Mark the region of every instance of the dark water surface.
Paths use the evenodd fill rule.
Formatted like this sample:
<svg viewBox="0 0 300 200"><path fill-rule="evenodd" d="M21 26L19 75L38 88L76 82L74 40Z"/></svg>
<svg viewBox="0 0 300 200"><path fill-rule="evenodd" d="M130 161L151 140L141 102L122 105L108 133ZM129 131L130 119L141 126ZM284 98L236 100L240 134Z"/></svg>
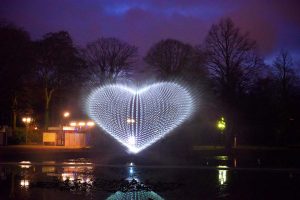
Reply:
<svg viewBox="0 0 300 200"><path fill-rule="evenodd" d="M127 199L131 200L166 199L184 200L203 199L300 199L300 178L299 159L294 156L287 157L282 155L248 156L241 155L230 158L226 156L206 156L197 158L197 162L193 164L188 163L182 164L159 164L155 162L143 162L131 157L115 159L119 162L106 162L88 157L75 156L71 158L55 153L56 156L47 156L29 160L33 157L23 155L24 160L4 158L0 162L0 199L99 199Z"/></svg>

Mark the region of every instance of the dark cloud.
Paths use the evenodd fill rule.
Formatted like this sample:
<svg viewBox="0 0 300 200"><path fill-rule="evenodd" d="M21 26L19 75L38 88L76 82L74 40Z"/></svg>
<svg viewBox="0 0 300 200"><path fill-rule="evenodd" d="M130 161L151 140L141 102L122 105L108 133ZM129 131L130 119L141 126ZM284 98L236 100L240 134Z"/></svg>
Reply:
<svg viewBox="0 0 300 200"><path fill-rule="evenodd" d="M142 55L154 43L163 38L173 38L194 44L200 44L204 39L211 25L218 22L223 17L231 16L236 23L244 32L248 31L251 37L256 40L263 55L269 56L282 47L289 48L294 52L300 52L300 15L298 10L300 7L300 1L296 0L250 0L221 0L217 1L205 0L175 0L171 1L153 0L142 1L138 0L127 1L121 0L92 0L88 1L74 0L29 0L25 1L21 0L3 0L0 9L0 17L5 18L24 28L29 31L34 39L41 37L43 34L60 30L66 30L70 32L77 43L83 45L102 36L111 36L120 38L133 44L139 47Z"/></svg>

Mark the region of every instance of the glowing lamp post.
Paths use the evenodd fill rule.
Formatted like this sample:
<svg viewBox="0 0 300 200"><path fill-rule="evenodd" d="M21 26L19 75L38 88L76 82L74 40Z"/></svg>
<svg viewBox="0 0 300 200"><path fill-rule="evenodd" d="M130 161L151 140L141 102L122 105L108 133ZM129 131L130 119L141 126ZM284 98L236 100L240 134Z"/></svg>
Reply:
<svg viewBox="0 0 300 200"><path fill-rule="evenodd" d="M92 121L90 121L85 124L89 127L94 127L95 125L96 124Z"/></svg>
<svg viewBox="0 0 300 200"><path fill-rule="evenodd" d="M221 132L222 134L223 132L226 128L226 123L224 117L221 117L221 119L217 121L217 127Z"/></svg>
<svg viewBox="0 0 300 200"><path fill-rule="evenodd" d="M27 145L28 140L27 142L28 136L28 132L29 126L32 121L32 118L28 117L24 117L23 116L22 121L25 125L26 127L26 136L25 141Z"/></svg>
<svg viewBox="0 0 300 200"><path fill-rule="evenodd" d="M95 122L91 121L83 122L85 121L76 122L72 121L74 122L70 122L69 125L72 127L76 127L83 128L81 127L91 128L95 126Z"/></svg>
<svg viewBox="0 0 300 200"><path fill-rule="evenodd" d="M72 127L76 127L77 125L77 123L75 122L71 122L70 125Z"/></svg>
<svg viewBox="0 0 300 200"><path fill-rule="evenodd" d="M222 137L223 139L221 140L224 140L225 144L226 147L226 137L229 137L227 136L229 135L225 136L225 134L223 134L225 129L226 129L226 122L224 117L221 117L217 122L217 129L220 130L220 131L223 136Z"/></svg>
<svg viewBox="0 0 300 200"><path fill-rule="evenodd" d="M64 112L63 116L65 117L63 118L67 118L71 115L70 114L69 112Z"/></svg>
<svg viewBox="0 0 300 200"><path fill-rule="evenodd" d="M78 125L80 128L85 126L87 124L85 122L81 121L82 122L78 122Z"/></svg>
<svg viewBox="0 0 300 200"><path fill-rule="evenodd" d="M63 119L61 119L62 126L63 125L65 125L67 120L70 116L71 115L70 112L66 111L63 113Z"/></svg>

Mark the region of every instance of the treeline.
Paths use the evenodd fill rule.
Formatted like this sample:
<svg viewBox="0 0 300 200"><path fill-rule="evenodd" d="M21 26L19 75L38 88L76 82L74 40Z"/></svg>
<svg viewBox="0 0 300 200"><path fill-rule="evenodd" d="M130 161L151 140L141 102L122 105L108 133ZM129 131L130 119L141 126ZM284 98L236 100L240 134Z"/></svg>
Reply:
<svg viewBox="0 0 300 200"><path fill-rule="evenodd" d="M300 100L298 80L295 69L292 58L287 50L281 50L270 66L264 63L264 59L258 54L256 42L238 28L231 19L226 18L211 27L204 42L200 45L192 45L173 39L165 39L157 42L149 49L143 59L147 68L155 72L157 80L180 80L187 84L192 90L201 93L198 113L189 124L192 128L190 138L198 139L216 134L215 121L222 116L227 122L226 134L229 145L232 141L232 137L237 136L242 141L265 144L296 144L300 140L298 120L300 113ZM7 22L1 22L0 27L0 124L10 126L14 129L21 124L21 117L27 115L33 116L36 123L45 128L59 122L62 111L72 104L73 110L81 110L79 100L86 91L93 87L109 82L116 82L122 79L132 79L139 56L137 47L115 38L107 38L101 37L83 47L77 47L68 32L62 31L45 34L41 39L33 41L25 30Z"/></svg>

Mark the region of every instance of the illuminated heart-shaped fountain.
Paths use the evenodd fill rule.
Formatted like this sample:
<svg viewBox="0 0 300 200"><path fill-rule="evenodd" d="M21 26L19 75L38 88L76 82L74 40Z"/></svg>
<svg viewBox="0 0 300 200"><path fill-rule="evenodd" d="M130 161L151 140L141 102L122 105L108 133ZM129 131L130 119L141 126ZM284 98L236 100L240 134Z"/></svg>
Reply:
<svg viewBox="0 0 300 200"><path fill-rule="evenodd" d="M128 147L131 152L137 153L149 146L167 134L179 125L191 115L193 108L193 100L188 90L176 83L170 82L162 82L150 85L143 88L134 89L120 84L112 84L103 86L93 91L90 95L87 102L87 112L92 119L108 133L125 146Z"/></svg>

